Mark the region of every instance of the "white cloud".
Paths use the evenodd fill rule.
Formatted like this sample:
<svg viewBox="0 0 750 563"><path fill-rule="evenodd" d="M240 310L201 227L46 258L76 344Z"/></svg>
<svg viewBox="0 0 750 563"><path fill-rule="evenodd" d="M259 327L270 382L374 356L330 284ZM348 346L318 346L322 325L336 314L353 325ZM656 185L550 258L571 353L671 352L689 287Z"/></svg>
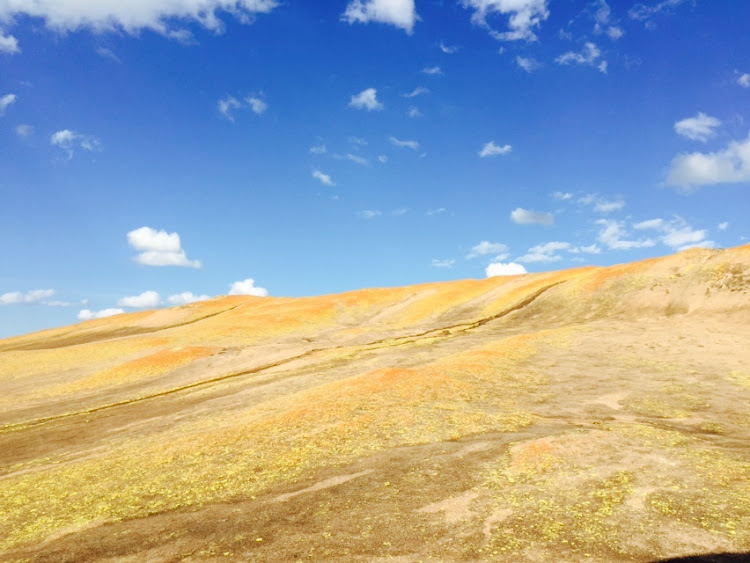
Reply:
<svg viewBox="0 0 750 563"><path fill-rule="evenodd" d="M108 59L119 64L119 63L123 62L121 60L111 49L103 47L98 47L95 51L100 57Z"/></svg>
<svg viewBox="0 0 750 563"><path fill-rule="evenodd" d="M151 266L173 266L201 268L201 262L197 260L192 261L188 259L185 252L182 248L178 233L168 233L164 230L158 230L145 226L126 233L129 245L140 252L133 260L139 264Z"/></svg>
<svg viewBox="0 0 750 563"><path fill-rule="evenodd" d="M615 201L599 200L594 206L594 211L602 213L609 213L615 211L619 211L625 207L625 202L622 200Z"/></svg>
<svg viewBox="0 0 750 563"><path fill-rule="evenodd" d="M379 210L364 210L358 213L358 214L361 218L366 219L372 219L376 217L382 216L382 212Z"/></svg>
<svg viewBox="0 0 750 563"><path fill-rule="evenodd" d="M411 92L402 94L402 97L409 98L418 97L416 96L427 94L431 91L427 88L419 86L420 87L417 87L413 90Z"/></svg>
<svg viewBox="0 0 750 563"><path fill-rule="evenodd" d="M378 157L378 161L383 164L384 164L388 161L388 157L385 155L379 155Z"/></svg>
<svg viewBox="0 0 750 563"><path fill-rule="evenodd" d="M26 138L30 137L34 132L34 127L28 124L19 124L15 129L16 133L19 137Z"/></svg>
<svg viewBox="0 0 750 563"><path fill-rule="evenodd" d="M268 296L268 291L264 288L255 286L255 281L251 277L244 280L232 283L230 288L229 295L250 295L260 297Z"/></svg>
<svg viewBox="0 0 750 563"><path fill-rule="evenodd" d="M346 156L347 159L358 164L363 166L367 166L369 165L369 161L365 158L354 154L348 153Z"/></svg>
<svg viewBox="0 0 750 563"><path fill-rule="evenodd" d="M17 96L14 94L6 94L0 98L0 116L4 115L5 112L8 107L17 101Z"/></svg>
<svg viewBox="0 0 750 563"><path fill-rule="evenodd" d="M35 0L31 2L20 1L0 2L0 21L11 21L14 16L25 15L44 19L47 27L62 32L88 28L98 32L120 30L135 35L145 28L175 39L183 40L190 34L186 29L172 27L179 20L196 22L217 34L223 30L223 24L216 12L226 12L242 23L251 23L256 13L268 13L279 4L274 0L155 0L128 2L116 0Z"/></svg>
<svg viewBox="0 0 750 563"><path fill-rule="evenodd" d="M696 116L678 121L674 124L674 129L676 133L687 138L704 142L715 135L715 129L721 125L721 121L714 117L708 116L700 111Z"/></svg>
<svg viewBox="0 0 750 563"><path fill-rule="evenodd" d="M242 104L235 98L229 95L227 98L221 99L217 102L217 106L220 113L230 121L234 121L234 117L232 114L233 110L241 108Z"/></svg>
<svg viewBox="0 0 750 563"><path fill-rule="evenodd" d="M374 88L368 88L357 94L352 96L349 106L358 109L363 109L368 111L381 110L385 107L383 104L377 100L377 90Z"/></svg>
<svg viewBox="0 0 750 563"><path fill-rule="evenodd" d="M261 99L255 96L250 96L245 99L248 104L253 112L258 115L262 115L266 111L268 107L267 103Z"/></svg>
<svg viewBox="0 0 750 563"><path fill-rule="evenodd" d="M14 36L10 35L5 35L0 31L0 53L12 54L16 54L22 52L18 46L18 41Z"/></svg>
<svg viewBox="0 0 750 563"><path fill-rule="evenodd" d="M407 116L411 118L417 118L423 116L423 115L416 106L411 106L407 112Z"/></svg>
<svg viewBox="0 0 750 563"><path fill-rule="evenodd" d="M537 60L532 57L528 57L516 56L516 62L518 66L527 72L530 73L542 66Z"/></svg>
<svg viewBox="0 0 750 563"><path fill-rule="evenodd" d="M413 150L417 150L420 146L417 141L409 140L400 140L392 136L388 139L390 139L391 144L397 147L402 148L408 148Z"/></svg>
<svg viewBox="0 0 750 563"><path fill-rule="evenodd" d="M210 295L196 295L191 292L188 291L172 295L167 298L167 302L171 305L176 306L188 304L196 302L203 301L211 299Z"/></svg>
<svg viewBox="0 0 750 563"><path fill-rule="evenodd" d="M159 307L162 303L161 296L155 291L148 290L138 295L125 297L120 299L117 304L119 307L138 308L152 308Z"/></svg>
<svg viewBox="0 0 750 563"><path fill-rule="evenodd" d="M466 256L467 259L471 259L480 256L491 254L499 255L507 252L508 248L504 243L494 243L487 241L481 241L480 243L474 246Z"/></svg>
<svg viewBox="0 0 750 563"><path fill-rule="evenodd" d="M514 262L506 263L499 262L495 263L492 263L487 266L485 270L486 277L509 276L520 275L528 273L526 269L523 265Z"/></svg>
<svg viewBox="0 0 750 563"><path fill-rule="evenodd" d="M682 4L686 0L662 0L662 1L650 6L640 3L633 6L628 13L631 19L640 20L642 21L649 20L656 15L662 12L666 12L671 8Z"/></svg>
<svg viewBox="0 0 750 563"><path fill-rule="evenodd" d="M562 250L570 250L571 246L568 242L553 241L544 244L535 246L529 249L527 254L518 258L519 262L531 263L542 262L551 262L558 261L563 258L556 253Z"/></svg>
<svg viewBox="0 0 750 563"><path fill-rule="evenodd" d="M108 308L98 311L92 311L88 309L84 309L80 311L77 316L78 320L85 320L98 319L108 317L115 315L122 314L126 311L120 308Z"/></svg>
<svg viewBox="0 0 750 563"><path fill-rule="evenodd" d="M569 251L576 253L580 252L588 254L601 254L601 249L595 244L583 247L578 247Z"/></svg>
<svg viewBox="0 0 750 563"><path fill-rule="evenodd" d="M51 135L50 140L51 144L56 146L65 151L69 159L73 157L74 149L78 147L89 152L101 150L101 143L96 137L89 135L82 134L66 129L58 131Z"/></svg>
<svg viewBox="0 0 750 563"><path fill-rule="evenodd" d="M508 31L500 32L490 28L490 34L496 39L504 41L524 40L533 41L537 39L532 29L540 26L541 22L547 19L549 12L547 8L547 0L463 0L462 4L465 8L474 10L471 20L478 25L489 28L486 17L491 14L508 15Z"/></svg>
<svg viewBox="0 0 750 563"><path fill-rule="evenodd" d="M607 65L606 61L597 61L601 55L601 52L597 46L591 42L586 42L581 52L569 51L557 57L555 60L559 65L567 65L572 63L595 66L595 64L600 72L606 73L607 69Z"/></svg>
<svg viewBox="0 0 750 563"><path fill-rule="evenodd" d="M10 292L0 295L0 305L25 304L38 303L55 295L56 291L52 289L32 290L24 293L22 292Z"/></svg>
<svg viewBox="0 0 750 563"><path fill-rule="evenodd" d="M348 137L348 142L351 144L361 146L365 146L368 144L366 139L361 137L351 136Z"/></svg>
<svg viewBox="0 0 750 563"><path fill-rule="evenodd" d="M319 155L321 154L325 154L327 151L327 147L324 145L318 145L314 146L309 149L310 153Z"/></svg>
<svg viewBox="0 0 750 563"><path fill-rule="evenodd" d="M572 199L573 195L572 193L566 192L562 192L558 191L553 193L553 197L557 200L564 201Z"/></svg>
<svg viewBox="0 0 750 563"><path fill-rule="evenodd" d="M750 135L744 141L732 141L725 149L711 153L702 153L698 152L677 155L671 162L666 182L670 186L681 187L686 189L706 185L712 185L726 183L739 183L750 182Z"/></svg>
<svg viewBox="0 0 750 563"><path fill-rule="evenodd" d="M550 213L533 211L521 208L517 208L512 211L510 216L512 221L518 224L531 224L550 225L554 224L554 216Z"/></svg>
<svg viewBox="0 0 750 563"><path fill-rule="evenodd" d="M750 73L745 73L740 76L739 76L737 80L737 84L744 88L750 88Z"/></svg>
<svg viewBox="0 0 750 563"><path fill-rule="evenodd" d="M422 73L430 75L438 75L442 74L442 70L440 66L434 65L436 66L429 67L425 67L422 71Z"/></svg>
<svg viewBox="0 0 750 563"><path fill-rule="evenodd" d="M445 43L441 41L439 46L442 52L448 54L453 54L457 52L458 51L458 47L454 46L448 46L444 44Z"/></svg>
<svg viewBox="0 0 750 563"><path fill-rule="evenodd" d="M620 38L624 35L624 31L620 27L616 26L610 26L607 30L607 34L612 40L616 40Z"/></svg>
<svg viewBox="0 0 750 563"><path fill-rule="evenodd" d="M455 263L455 259L446 259L442 260L438 259L432 259L431 266L435 268L451 268Z"/></svg>
<svg viewBox="0 0 750 563"><path fill-rule="evenodd" d="M501 147L494 142L494 140L491 140L483 145L482 149L478 152L479 156L483 158L488 157L509 154L512 150L512 146L507 144Z"/></svg>
<svg viewBox="0 0 750 563"><path fill-rule="evenodd" d="M324 173L317 169L312 171L312 177L318 180L322 183L327 186L335 186L335 184L332 180L330 175Z"/></svg>
<svg viewBox="0 0 750 563"><path fill-rule="evenodd" d="M615 220L607 219L596 220L596 224L603 226L598 237L599 241L609 248L616 250L628 250L636 248L640 248L653 247L655 243L652 239L630 240L626 240L627 233L623 227L623 223Z"/></svg>
<svg viewBox="0 0 750 563"><path fill-rule="evenodd" d="M729 222L720 222L717 227L719 231L726 231L729 226Z"/></svg>
<svg viewBox="0 0 750 563"><path fill-rule="evenodd" d="M425 214L425 215L430 216L439 215L447 212L446 208L441 207L441 208L432 209L428 209Z"/></svg>
<svg viewBox="0 0 750 563"><path fill-rule="evenodd" d="M646 220L633 225L633 228L637 230L654 230L663 228L664 222L662 218L658 218L656 219Z"/></svg>
<svg viewBox="0 0 750 563"><path fill-rule="evenodd" d="M404 30L408 33L412 33L414 25L419 18L416 12L414 0L351 0L340 18L351 24L355 22L366 23L371 21L393 25Z"/></svg>

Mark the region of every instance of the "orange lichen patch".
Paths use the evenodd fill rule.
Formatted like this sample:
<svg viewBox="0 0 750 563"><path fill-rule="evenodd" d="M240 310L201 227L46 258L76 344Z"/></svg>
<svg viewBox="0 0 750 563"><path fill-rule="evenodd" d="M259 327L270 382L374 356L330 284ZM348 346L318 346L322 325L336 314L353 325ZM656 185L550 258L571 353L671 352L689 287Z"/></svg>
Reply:
<svg viewBox="0 0 750 563"><path fill-rule="evenodd" d="M50 373L61 373L70 370L82 371L94 369L103 369L120 360L131 357L139 352L165 345L168 341L164 338L154 337L114 339L104 342L95 342L56 348L33 350L11 351L2 352L2 360L0 364L0 381L17 379Z"/></svg>
<svg viewBox="0 0 750 563"><path fill-rule="evenodd" d="M416 324L441 315L452 309L458 308L481 296L491 290L514 280L514 277L506 278L490 278L482 280L462 280L446 283L417 286L423 296L417 300L393 320L395 326L402 327Z"/></svg>
<svg viewBox="0 0 750 563"><path fill-rule="evenodd" d="M59 387L54 392L62 393L83 390L87 390L149 379L153 379L186 365L200 358L210 356L219 349L211 347L188 347L162 350L94 374L90 376Z"/></svg>
<svg viewBox="0 0 750 563"><path fill-rule="evenodd" d="M547 466L554 458L555 449L547 439L539 439L521 444L511 450L510 467L521 471L529 469L538 470L543 466Z"/></svg>

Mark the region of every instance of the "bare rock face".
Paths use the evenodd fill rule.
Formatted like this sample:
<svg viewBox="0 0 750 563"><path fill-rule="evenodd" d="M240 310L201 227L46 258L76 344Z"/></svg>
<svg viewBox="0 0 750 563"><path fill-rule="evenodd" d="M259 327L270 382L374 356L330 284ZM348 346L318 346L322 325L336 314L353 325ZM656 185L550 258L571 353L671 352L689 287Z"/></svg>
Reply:
<svg viewBox="0 0 750 563"><path fill-rule="evenodd" d="M0 341L0 561L437 561L642 562L703 555L705 560L738 561L750 550L750 245L727 250L694 250L626 265L355 292L311 298L226 297L171 309L117 316Z"/></svg>

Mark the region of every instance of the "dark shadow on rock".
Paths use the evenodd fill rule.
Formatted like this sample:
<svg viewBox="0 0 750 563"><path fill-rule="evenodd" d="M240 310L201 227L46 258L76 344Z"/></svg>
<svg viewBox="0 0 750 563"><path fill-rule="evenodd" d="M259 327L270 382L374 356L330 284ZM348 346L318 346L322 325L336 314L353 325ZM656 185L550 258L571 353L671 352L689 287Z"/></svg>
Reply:
<svg viewBox="0 0 750 563"><path fill-rule="evenodd" d="M651 563L750 563L750 552L745 552L743 553L726 553L716 554L696 555L656 560L652 561Z"/></svg>

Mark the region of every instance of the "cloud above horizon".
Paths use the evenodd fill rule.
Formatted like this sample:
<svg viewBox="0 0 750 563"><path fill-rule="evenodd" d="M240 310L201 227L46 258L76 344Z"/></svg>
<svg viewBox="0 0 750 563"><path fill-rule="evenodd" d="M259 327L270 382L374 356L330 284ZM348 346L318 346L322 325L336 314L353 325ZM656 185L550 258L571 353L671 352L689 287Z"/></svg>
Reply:
<svg viewBox="0 0 750 563"><path fill-rule="evenodd" d="M40 289L36 290L31 290L24 293L18 291L5 293L0 295L0 305L25 304L39 303L55 295L56 291L52 289Z"/></svg>
<svg viewBox="0 0 750 563"><path fill-rule="evenodd" d="M332 180L330 175L324 173L316 169L312 171L312 177L318 180L325 185L333 187L336 184Z"/></svg>
<svg viewBox="0 0 750 563"><path fill-rule="evenodd" d="M77 316L78 320L84 321L86 320L99 319L125 313L124 309L118 308L107 308L102 310L96 311L92 311L88 309L84 309L80 311Z"/></svg>
<svg viewBox="0 0 750 563"><path fill-rule="evenodd" d="M176 232L168 233L164 230L158 230L145 226L126 233L129 245L140 253L133 260L140 264L150 266L168 266L189 267L199 269L203 265L197 260L189 260L181 246L180 236Z"/></svg>
<svg viewBox="0 0 750 563"><path fill-rule="evenodd" d="M3 116L7 108L11 105L17 101L17 95L10 93L12 94L7 94L0 97L0 116Z"/></svg>
<svg viewBox="0 0 750 563"><path fill-rule="evenodd" d="M167 298L167 301L170 305L177 306L203 301L211 299L211 296L207 295L196 295L189 291L171 295Z"/></svg>
<svg viewBox="0 0 750 563"><path fill-rule="evenodd" d="M528 273L525 267L521 264L514 262L507 263L495 262L488 265L485 270L485 274L487 278L494 277L520 275Z"/></svg>
<svg viewBox="0 0 750 563"><path fill-rule="evenodd" d="M229 295L246 295L260 297L265 297L269 295L267 289L261 287L255 286L255 281L251 277L240 281L233 282L230 287Z"/></svg>
<svg viewBox="0 0 750 563"><path fill-rule="evenodd" d="M117 303L118 307L139 308L155 308L161 306L162 300L158 292L150 290L135 296L130 296L119 299Z"/></svg>
<svg viewBox="0 0 750 563"><path fill-rule="evenodd" d="M340 19L350 24L374 22L388 24L404 30L411 35L414 26L419 17L416 12L414 0L351 0Z"/></svg>

